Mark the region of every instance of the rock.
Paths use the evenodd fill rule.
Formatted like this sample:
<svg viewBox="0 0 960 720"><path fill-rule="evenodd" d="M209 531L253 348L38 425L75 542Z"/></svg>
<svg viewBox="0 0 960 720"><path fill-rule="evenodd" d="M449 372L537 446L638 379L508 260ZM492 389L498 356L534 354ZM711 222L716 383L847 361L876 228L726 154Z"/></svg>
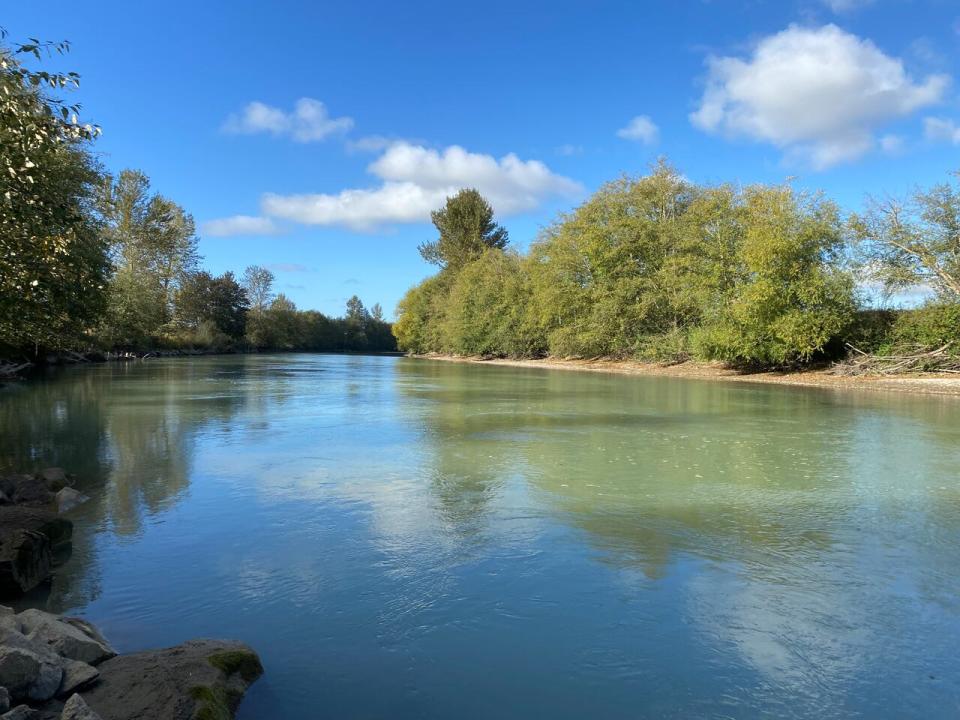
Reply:
<svg viewBox="0 0 960 720"><path fill-rule="evenodd" d="M13 530L24 529L42 533L48 537L55 548L70 542L73 528L72 522L60 517L56 513L44 508L35 508L19 506L5 506L0 508L0 536Z"/></svg>
<svg viewBox="0 0 960 720"><path fill-rule="evenodd" d="M38 720L41 716L39 712L26 705L20 705L0 716L0 720Z"/></svg>
<svg viewBox="0 0 960 720"><path fill-rule="evenodd" d="M64 705L61 716L61 720L101 720L100 716L95 713L87 704L79 694L73 694Z"/></svg>
<svg viewBox="0 0 960 720"><path fill-rule="evenodd" d="M54 467L55 468L47 468L39 473L40 477L46 484L49 490L53 492L57 492L63 488L74 485L70 478L63 469Z"/></svg>
<svg viewBox="0 0 960 720"><path fill-rule="evenodd" d="M39 674L32 685L27 689L26 698L35 701L44 701L53 698L57 693L61 685L63 676L63 670L61 666L41 661Z"/></svg>
<svg viewBox="0 0 960 720"><path fill-rule="evenodd" d="M92 624L80 618L64 616L60 620L76 628L92 639L99 643L103 646L109 648L111 647L109 643L99 630Z"/></svg>
<svg viewBox="0 0 960 720"><path fill-rule="evenodd" d="M32 589L49 578L52 561L52 545L49 538L42 533L21 528L0 535L0 596L7 597L19 595Z"/></svg>
<svg viewBox="0 0 960 720"><path fill-rule="evenodd" d="M197 718L232 718L245 690L262 674L262 666L254 651L242 643L212 640L196 640L165 649L118 656L104 662L99 666L100 680L83 696L88 705L104 720L189 720Z"/></svg>
<svg viewBox="0 0 960 720"><path fill-rule="evenodd" d="M66 660L63 667L63 673L61 682L56 694L61 697L70 695L92 684L99 676L99 671L87 663L71 660Z"/></svg>
<svg viewBox="0 0 960 720"><path fill-rule="evenodd" d="M69 487L65 487L56 492L55 501L59 513L62 514L88 501L90 498L74 489Z"/></svg>
<svg viewBox="0 0 960 720"><path fill-rule="evenodd" d="M5 646L0 648L0 683L14 696L25 696L28 687L39 677L41 660L30 651L19 648Z"/></svg>
<svg viewBox="0 0 960 720"><path fill-rule="evenodd" d="M55 552L62 554L68 548L72 532L72 523L45 509L16 506L1 506L0 511L0 596L7 597L19 595L32 589L48 578L55 558Z"/></svg>
<svg viewBox="0 0 960 720"><path fill-rule="evenodd" d="M10 709L11 701L10 694L6 687L0 687L0 713L5 713Z"/></svg>
<svg viewBox="0 0 960 720"><path fill-rule="evenodd" d="M0 638L8 632L12 632L20 633L22 628L19 621L16 616L15 611L11 608L6 606L0 605Z"/></svg>
<svg viewBox="0 0 960 720"><path fill-rule="evenodd" d="M52 501L53 496L46 481L39 475L18 474L6 476L0 479L0 489L13 503L40 506L48 504Z"/></svg>
<svg viewBox="0 0 960 720"><path fill-rule="evenodd" d="M10 695L16 699L28 699L36 701L44 701L53 697L60 686L63 674L59 665L49 661L28 648L6 645L0 646L0 684L9 690Z"/></svg>
<svg viewBox="0 0 960 720"><path fill-rule="evenodd" d="M76 625L64 621L57 616L34 609L28 609L17 616L29 640L44 645L63 657L94 665L117 655L116 651L100 638L93 637Z"/></svg>

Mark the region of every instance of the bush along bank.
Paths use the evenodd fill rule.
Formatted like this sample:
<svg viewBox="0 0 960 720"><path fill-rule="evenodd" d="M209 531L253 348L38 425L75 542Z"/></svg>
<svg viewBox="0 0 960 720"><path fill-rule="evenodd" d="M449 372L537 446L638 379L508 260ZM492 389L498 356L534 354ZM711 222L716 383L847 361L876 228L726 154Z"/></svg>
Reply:
<svg viewBox="0 0 960 720"><path fill-rule="evenodd" d="M509 249L503 229L493 223L493 209L473 191L452 197L433 217L440 239L421 248L424 258L439 265L439 272L409 290L399 304L394 331L400 348L413 353L498 358L611 358L661 362L718 361L744 369L795 369L867 355L902 371L952 369L960 360L960 239L949 229L960 223L960 188L949 183L918 193L901 207L871 203L863 216L844 216L839 207L821 194L800 192L789 185L736 187L695 185L663 162L647 176L610 182L575 210L544 230L524 255ZM879 298L866 296L869 288L883 296L916 286L926 289L933 299L924 306L906 310L875 310Z"/></svg>

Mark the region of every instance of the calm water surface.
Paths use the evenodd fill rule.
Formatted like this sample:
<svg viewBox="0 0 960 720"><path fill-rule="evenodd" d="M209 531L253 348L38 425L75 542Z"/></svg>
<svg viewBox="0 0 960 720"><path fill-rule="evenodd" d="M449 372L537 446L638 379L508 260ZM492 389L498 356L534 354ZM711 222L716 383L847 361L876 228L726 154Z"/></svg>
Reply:
<svg viewBox="0 0 960 720"><path fill-rule="evenodd" d="M451 364L398 358L287 355L171 360L80 368L0 392L0 462L7 466L64 465L93 501L75 511L75 549L47 595L32 599L51 609L85 615L100 625L121 651L172 644L197 636L238 637L260 650L268 673L247 695L239 718L499 719L564 718L956 718L960 713L960 419L959 400Z"/></svg>

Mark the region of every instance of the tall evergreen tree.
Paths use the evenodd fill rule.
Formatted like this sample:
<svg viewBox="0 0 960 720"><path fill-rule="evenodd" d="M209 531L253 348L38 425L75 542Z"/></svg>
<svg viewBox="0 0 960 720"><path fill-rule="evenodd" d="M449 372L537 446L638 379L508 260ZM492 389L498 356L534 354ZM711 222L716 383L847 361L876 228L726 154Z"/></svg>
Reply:
<svg viewBox="0 0 960 720"><path fill-rule="evenodd" d="M508 242L508 231L494 222L492 207L476 189L463 189L454 196L447 199L444 207L431 213L431 219L439 234L438 240L420 245L419 250L422 257L429 262L445 268L458 269L479 256L486 250L491 248L504 249Z"/></svg>

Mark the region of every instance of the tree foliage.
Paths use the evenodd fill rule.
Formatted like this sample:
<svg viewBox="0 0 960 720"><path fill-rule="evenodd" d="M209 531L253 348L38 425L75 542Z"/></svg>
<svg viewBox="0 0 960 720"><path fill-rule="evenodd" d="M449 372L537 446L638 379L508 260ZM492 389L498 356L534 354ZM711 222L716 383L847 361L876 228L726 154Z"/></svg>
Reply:
<svg viewBox="0 0 960 720"><path fill-rule="evenodd" d="M802 195L788 186L737 188L694 185L663 161L642 178L622 178L604 186L581 206L546 229L525 257L490 248L455 266L447 264L441 272L408 292L400 304L394 330L401 348L413 351L488 356L632 357L659 360L718 359L741 365L774 366L806 361L825 351L849 324L857 309L853 281L843 261L843 227L837 207L820 197Z"/></svg>
<svg viewBox="0 0 960 720"><path fill-rule="evenodd" d="M51 93L76 87L80 78L74 73L60 73L31 69L23 63L29 56L39 60L46 55L66 53L68 43L45 43L32 39L27 43L8 47L0 44L0 241L0 343L13 347L34 346L58 347L82 342L83 332L103 311L105 285L109 269L106 245L91 209L100 168L90 152L89 143L98 133L98 128L77 122L78 105L69 105Z"/></svg>
<svg viewBox="0 0 960 720"><path fill-rule="evenodd" d="M149 178L140 171L127 169L120 172L116 177L106 176L101 184L97 204L104 236L108 241L116 271L109 284L107 313L101 334L110 344L127 347L147 345L161 335L173 318L175 294L183 281L190 276L198 261L197 241L193 218L172 200L151 192Z"/></svg>
<svg viewBox="0 0 960 720"><path fill-rule="evenodd" d="M421 245L419 251L424 259L443 268L457 269L481 255L488 248L504 249L508 242L508 231L493 221L493 209L476 189L464 189L455 195L448 198L444 207L431 213L431 219L439 234L438 239Z"/></svg>

